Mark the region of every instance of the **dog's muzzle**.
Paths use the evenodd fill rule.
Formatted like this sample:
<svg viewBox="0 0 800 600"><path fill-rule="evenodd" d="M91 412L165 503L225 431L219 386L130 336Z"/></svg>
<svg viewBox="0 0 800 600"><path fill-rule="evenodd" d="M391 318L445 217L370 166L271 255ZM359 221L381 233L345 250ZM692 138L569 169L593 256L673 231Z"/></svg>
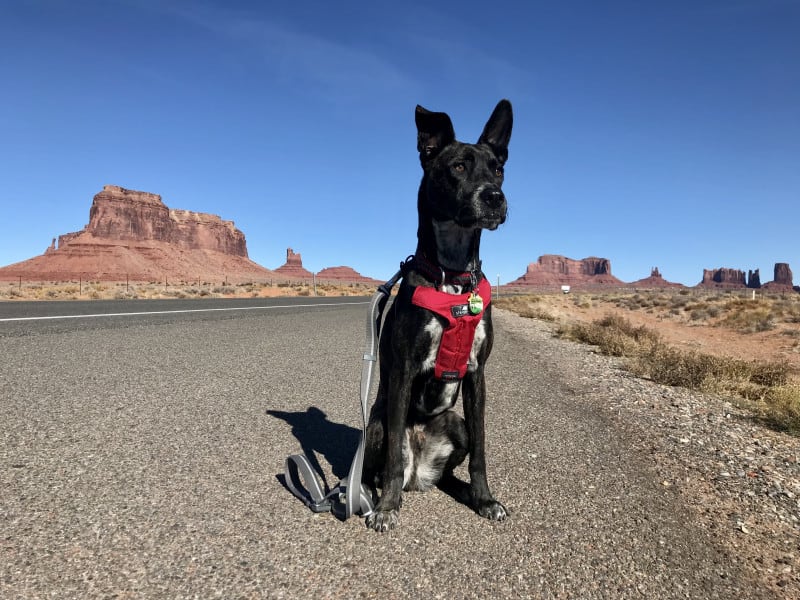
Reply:
<svg viewBox="0 0 800 600"><path fill-rule="evenodd" d="M473 203L476 224L482 227L491 230L495 230L500 224L505 223L507 207L505 195L498 187L492 186L487 186L479 191L474 198Z"/></svg>
<svg viewBox="0 0 800 600"><path fill-rule="evenodd" d="M494 188L485 188L480 192L479 197L482 202L491 209L495 210L500 208L505 203L505 197L501 190Z"/></svg>

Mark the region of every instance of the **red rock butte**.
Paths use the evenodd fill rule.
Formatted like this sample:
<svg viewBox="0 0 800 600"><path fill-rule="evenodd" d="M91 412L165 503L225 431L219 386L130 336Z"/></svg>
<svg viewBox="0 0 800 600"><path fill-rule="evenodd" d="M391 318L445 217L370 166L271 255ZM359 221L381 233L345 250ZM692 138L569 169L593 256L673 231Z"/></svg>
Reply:
<svg viewBox="0 0 800 600"><path fill-rule="evenodd" d="M538 258L537 262L529 264L525 274L508 284L509 287L553 288L562 285L567 285L578 288L597 287L613 288L626 286L626 284L612 275L610 261L604 258L592 257L577 260L558 255L543 255Z"/></svg>
<svg viewBox="0 0 800 600"><path fill-rule="evenodd" d="M316 274L316 281L322 283L361 283L369 285L381 285L381 281L365 277L350 267L343 266L324 268ZM286 255L286 263L274 270L277 277L292 281L308 282L313 280L315 275L303 267L301 254L296 252L291 248L287 248Z"/></svg>
<svg viewBox="0 0 800 600"><path fill-rule="evenodd" d="M0 269L0 280L16 279L50 281L62 281L82 279L116 281L224 281L267 280L274 273L249 259L244 234L230 222L216 215L168 208L157 194L131 190L107 184L94 198L90 209L89 222L81 231L60 235L42 255Z"/></svg>

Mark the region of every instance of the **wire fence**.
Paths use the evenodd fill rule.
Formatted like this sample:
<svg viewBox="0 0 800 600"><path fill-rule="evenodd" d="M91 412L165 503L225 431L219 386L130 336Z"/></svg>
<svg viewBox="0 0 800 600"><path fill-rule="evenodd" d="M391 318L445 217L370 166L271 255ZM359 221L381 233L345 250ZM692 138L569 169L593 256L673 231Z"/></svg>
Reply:
<svg viewBox="0 0 800 600"><path fill-rule="evenodd" d="M51 299L111 299L162 298L247 297L294 295L370 295L381 282L364 279L359 280L304 278L234 279L225 277L212 280L201 278L188 279L170 278L145 280L89 278L79 278L72 280L27 280L21 277L14 280L0 281L0 300Z"/></svg>

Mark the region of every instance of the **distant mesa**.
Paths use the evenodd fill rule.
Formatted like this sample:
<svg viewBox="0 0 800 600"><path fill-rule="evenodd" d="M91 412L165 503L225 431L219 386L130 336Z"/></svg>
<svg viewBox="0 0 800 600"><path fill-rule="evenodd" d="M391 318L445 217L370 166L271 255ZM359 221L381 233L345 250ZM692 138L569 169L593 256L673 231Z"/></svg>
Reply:
<svg viewBox="0 0 800 600"><path fill-rule="evenodd" d="M760 269L748 270L746 277L743 270L728 268L704 269L703 278L697 287L704 288L737 289L745 288L756 289L764 289L772 291L792 291L797 289L793 284L793 275L788 263L775 263L773 281L761 284Z"/></svg>
<svg viewBox="0 0 800 600"><path fill-rule="evenodd" d="M590 257L579 260L572 259L559 255L541 255L536 262L529 264L525 274L508 284L509 287L556 287L562 285L569 285L574 288L593 287L621 287L627 285L611 274L611 264L607 258Z"/></svg>
<svg viewBox="0 0 800 600"><path fill-rule="evenodd" d="M239 283L247 281L279 281L283 279L311 280L312 274L303 268L300 255L287 250L287 263L273 272L249 259L244 233L235 227L234 223L212 214L168 208L158 194L133 190L107 184L94 198L89 213L89 223L80 231L63 234L54 239L41 255L0 269L0 280L51 281L91 280L118 281L222 282ZM327 278L344 280L346 275L354 274L347 282L374 282L345 267L340 267Z"/></svg>
<svg viewBox="0 0 800 600"><path fill-rule="evenodd" d="M510 289L519 288L557 289L564 284L576 289L625 288L649 289L686 287L681 284L665 280L657 267L651 268L650 276L630 283L623 282L611 274L611 265L609 259L593 257L577 260L558 255L543 255L534 263L528 265L526 273L507 285ZM703 279L694 287L700 288L732 290L737 289L764 289L774 291L800 291L799 287L793 285L792 271L787 263L775 263L774 280L762 285L759 269L745 271L729 268L703 269Z"/></svg>
<svg viewBox="0 0 800 600"><path fill-rule="evenodd" d="M718 268L716 269L704 269L702 280L698 283L698 287L723 288L721 289L734 288L743 288L747 287L747 283L744 271L730 268Z"/></svg>
<svg viewBox="0 0 800 600"><path fill-rule="evenodd" d="M248 259L245 235L233 223L211 214L168 208L158 194L132 190L107 184L94 198L89 213L89 222L82 230L58 236L42 255L0 269L0 279L13 279L59 281L82 279L152 281L176 280L193 281L264 279L273 275L271 271Z"/></svg>
<svg viewBox="0 0 800 600"><path fill-rule="evenodd" d="M355 282L373 285L379 285L384 282L374 279L365 277L350 267L344 266L337 266L335 267L328 267L321 270L317 273L317 280L324 283L334 283L338 282L347 283Z"/></svg>

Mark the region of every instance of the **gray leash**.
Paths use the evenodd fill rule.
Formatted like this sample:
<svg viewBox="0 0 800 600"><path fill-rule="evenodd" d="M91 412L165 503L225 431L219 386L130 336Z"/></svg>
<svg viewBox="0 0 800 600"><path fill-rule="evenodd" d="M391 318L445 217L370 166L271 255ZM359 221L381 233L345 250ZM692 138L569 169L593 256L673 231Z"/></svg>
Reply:
<svg viewBox="0 0 800 600"><path fill-rule="evenodd" d="M362 427L360 441L352 462L348 475L328 492L323 488L308 458L303 454L298 454L287 457L285 465L285 482L290 491L302 501L314 512L332 512L344 520L355 514L365 517L372 513L374 506L372 494L369 488L361 483L368 416L369 398L374 372L378 357L378 344L382 314L393 287L402 276L402 268L388 281L379 287L371 300L367 315L366 330L366 345L363 361L360 392L362 415Z"/></svg>

